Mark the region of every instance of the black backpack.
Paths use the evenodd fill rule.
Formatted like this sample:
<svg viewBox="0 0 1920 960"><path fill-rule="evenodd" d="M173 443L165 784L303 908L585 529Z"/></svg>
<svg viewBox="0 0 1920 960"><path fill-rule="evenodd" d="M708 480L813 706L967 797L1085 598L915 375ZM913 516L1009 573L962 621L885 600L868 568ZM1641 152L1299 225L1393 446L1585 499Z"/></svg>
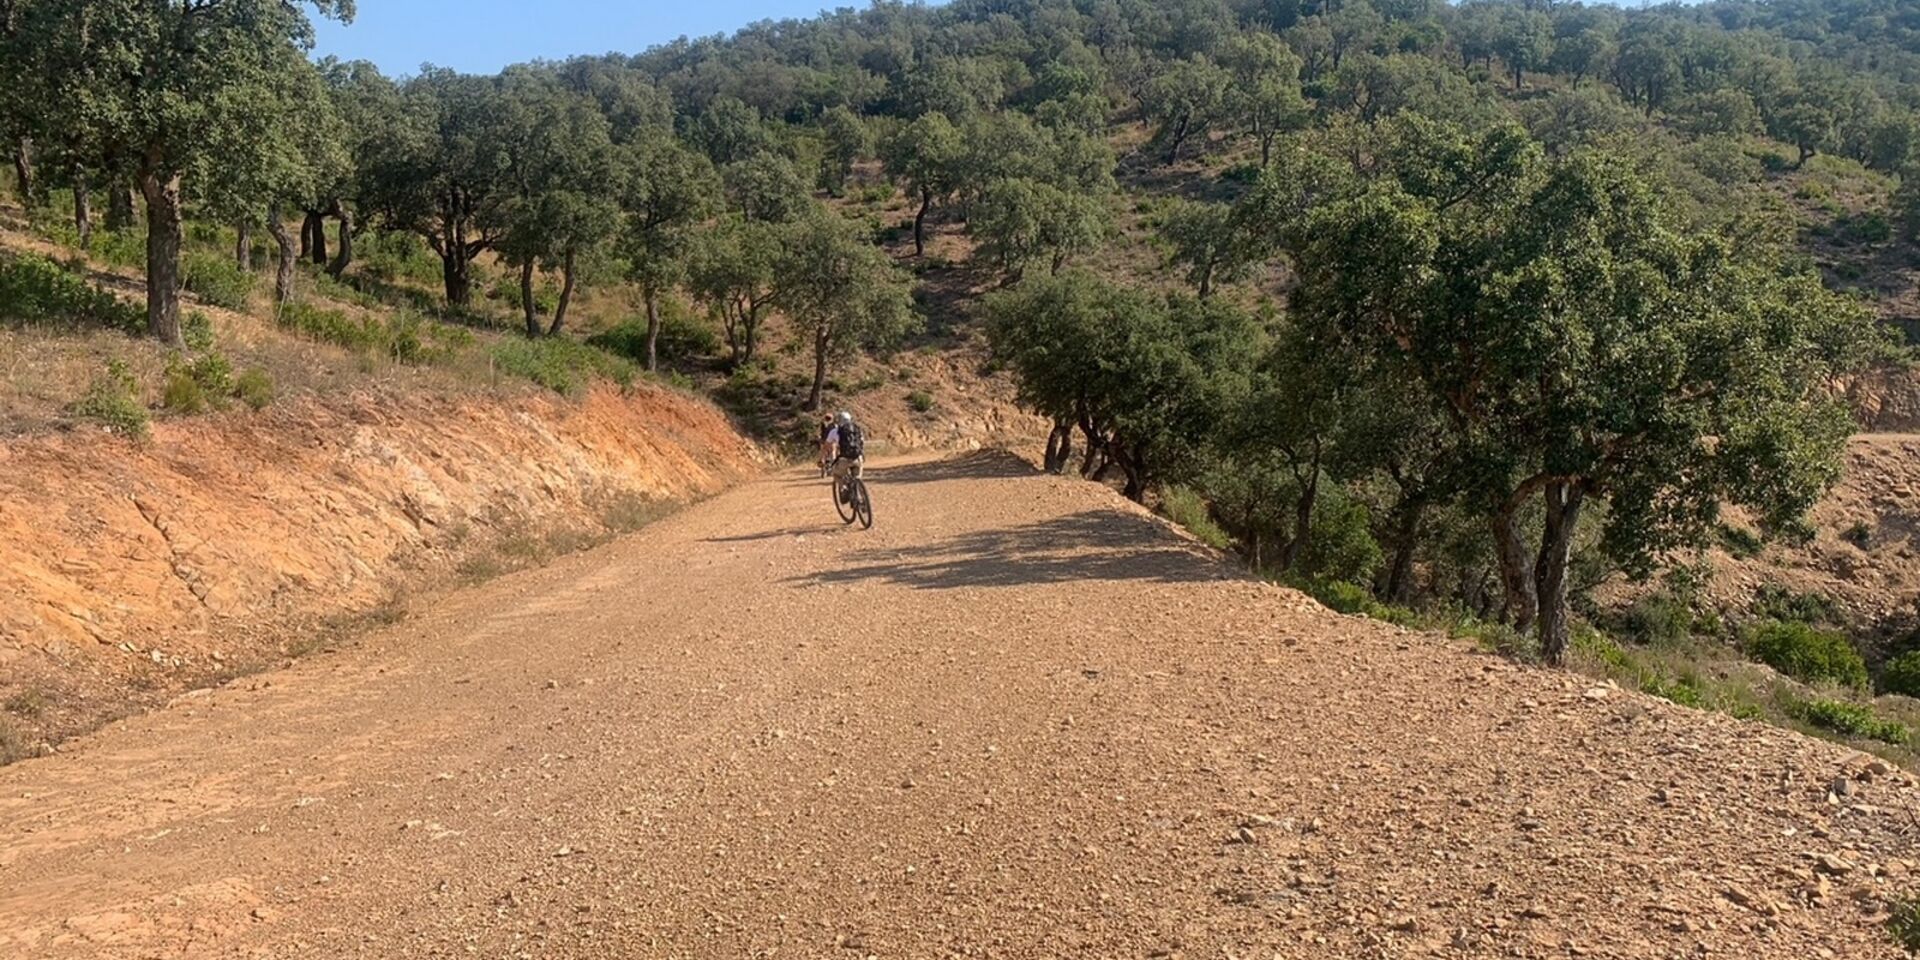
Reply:
<svg viewBox="0 0 1920 960"><path fill-rule="evenodd" d="M864 455L864 440L863 433L857 422L850 422L839 426L838 444L839 456L844 458L857 459Z"/></svg>

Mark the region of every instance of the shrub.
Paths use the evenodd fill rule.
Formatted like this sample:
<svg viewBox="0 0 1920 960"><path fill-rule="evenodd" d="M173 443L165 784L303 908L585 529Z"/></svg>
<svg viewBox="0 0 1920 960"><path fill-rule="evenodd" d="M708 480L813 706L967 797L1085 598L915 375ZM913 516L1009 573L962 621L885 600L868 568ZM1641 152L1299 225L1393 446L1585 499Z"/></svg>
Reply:
<svg viewBox="0 0 1920 960"><path fill-rule="evenodd" d="M1817 593L1798 593L1779 585L1769 584L1763 586L1755 593L1754 610L1757 616L1766 619L1818 624L1838 623L1839 611L1832 599Z"/></svg>
<svg viewBox="0 0 1920 960"><path fill-rule="evenodd" d="M227 399L234 395L235 389L230 363L219 354L209 353L189 362L176 357L168 363L162 397L163 407L178 414L195 414L223 408Z"/></svg>
<svg viewBox="0 0 1920 960"><path fill-rule="evenodd" d="M190 252L183 259L183 282L186 289L212 305L238 311L246 309L254 287L254 276L237 267L230 257L206 252Z"/></svg>
<svg viewBox="0 0 1920 960"><path fill-rule="evenodd" d="M1831 699L1815 699L1804 701L1793 701L1786 706L1789 715L1817 727L1845 735L1862 737L1897 745L1909 743L1910 731L1904 724L1876 716L1871 709L1863 705Z"/></svg>
<svg viewBox="0 0 1920 960"><path fill-rule="evenodd" d="M206 352L213 348L215 341L215 335L211 319L203 311L193 310L187 312L182 321L182 335L186 346L191 350L198 352Z"/></svg>
<svg viewBox="0 0 1920 960"><path fill-rule="evenodd" d="M1865 688L1868 679L1864 660L1843 634L1818 629L1801 622L1768 621L1750 630L1747 640L1748 649L1755 658L1788 676L1806 683L1832 683L1852 688Z"/></svg>
<svg viewBox="0 0 1920 960"><path fill-rule="evenodd" d="M927 391L913 391L907 398L908 405L916 412L926 413L932 410L935 405L934 399Z"/></svg>
<svg viewBox="0 0 1920 960"><path fill-rule="evenodd" d="M1839 536L1843 541L1863 550L1868 548L1871 542L1872 534L1872 528L1866 522L1856 522L1843 529Z"/></svg>
<svg viewBox="0 0 1920 960"><path fill-rule="evenodd" d="M106 327L137 335L145 330L145 313L140 307L94 285L52 260L39 256L25 256L0 262L0 319L25 323L73 323Z"/></svg>
<svg viewBox="0 0 1920 960"><path fill-rule="evenodd" d="M1920 650L1913 650L1894 657L1885 663L1881 672L1880 687L1881 691L1912 697L1920 697Z"/></svg>
<svg viewBox="0 0 1920 960"><path fill-rule="evenodd" d="M412 234L388 231L371 231L356 242L355 261L367 275L388 282L407 280L425 284L435 284L441 281L441 263L423 243Z"/></svg>
<svg viewBox="0 0 1920 960"><path fill-rule="evenodd" d="M474 340L470 332L434 324L417 314L403 311L384 317L369 316L356 319L339 310L318 308L302 301L282 305L277 319L280 326L308 337L366 353L383 355L399 363L410 365L422 365L441 361Z"/></svg>
<svg viewBox="0 0 1920 960"><path fill-rule="evenodd" d="M636 374L635 365L626 359L597 347L560 337L503 341L493 349L493 359L499 370L510 375L522 377L560 394L575 394L595 377L612 380L624 387L632 384Z"/></svg>
<svg viewBox="0 0 1920 960"><path fill-rule="evenodd" d="M723 346L719 334L708 324L696 318L676 302L671 300L662 302L660 313L660 327L656 346L661 361L713 356L721 352ZM644 366L647 355L646 345L647 323L644 317L633 317L589 338L586 343Z"/></svg>
<svg viewBox="0 0 1920 960"><path fill-rule="evenodd" d="M1314 508L1310 538L1298 561L1297 573L1310 579L1329 581L1369 582L1383 561L1383 552L1372 535L1368 511L1364 504L1335 495L1323 494Z"/></svg>
<svg viewBox="0 0 1920 960"><path fill-rule="evenodd" d="M119 231L95 231L91 255L111 265L126 268L144 268L146 255L145 236L140 230L129 230Z"/></svg>
<svg viewBox="0 0 1920 960"><path fill-rule="evenodd" d="M1909 953L1920 954L1920 897L1910 895L1896 899L1889 904L1888 928L1890 936Z"/></svg>
<svg viewBox="0 0 1920 960"><path fill-rule="evenodd" d="M1173 486L1164 491L1161 501L1161 511L1168 519L1208 545L1221 550L1231 549L1231 537L1213 520L1207 503L1195 490L1184 486Z"/></svg>
<svg viewBox="0 0 1920 960"><path fill-rule="evenodd" d="M488 299L500 302L517 313L525 309L517 270L501 276L489 287L486 295ZM551 316L558 305L559 289L543 277L536 277L534 287L534 302L536 313L542 316Z"/></svg>
<svg viewBox="0 0 1920 960"><path fill-rule="evenodd" d="M1692 634L1694 617L1690 607L1686 602L1668 593L1662 592L1639 597L1622 615L1621 630L1631 639L1640 644L1674 643L1685 640Z"/></svg>
<svg viewBox="0 0 1920 960"><path fill-rule="evenodd" d="M1763 551L1765 544L1762 538L1756 533L1745 528L1721 523L1715 530L1720 545L1731 555L1739 559L1751 559L1757 556Z"/></svg>
<svg viewBox="0 0 1920 960"><path fill-rule="evenodd" d="M148 415L146 409L138 400L134 378L123 360L109 360L106 371L94 379L85 394L69 410L74 416L101 424L111 430L142 438L147 434Z"/></svg>
<svg viewBox="0 0 1920 960"><path fill-rule="evenodd" d="M240 373L235 379L233 386L233 394L249 408L257 412L270 405L275 398L275 388L271 376L264 370L257 368L250 368Z"/></svg>

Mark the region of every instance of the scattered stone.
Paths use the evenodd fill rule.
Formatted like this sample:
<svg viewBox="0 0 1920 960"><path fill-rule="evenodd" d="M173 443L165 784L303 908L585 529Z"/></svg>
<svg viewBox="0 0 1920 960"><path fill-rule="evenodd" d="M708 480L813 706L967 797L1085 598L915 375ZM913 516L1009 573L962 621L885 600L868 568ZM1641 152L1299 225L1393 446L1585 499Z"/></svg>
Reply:
<svg viewBox="0 0 1920 960"><path fill-rule="evenodd" d="M1611 696L1612 692L1609 688L1602 686L1599 686L1587 689L1583 695L1587 701L1598 702L1603 701L1607 699Z"/></svg>
<svg viewBox="0 0 1920 960"><path fill-rule="evenodd" d="M1816 859L1816 869L1830 876L1841 877L1852 873L1855 868L1851 863L1833 854L1823 854Z"/></svg>

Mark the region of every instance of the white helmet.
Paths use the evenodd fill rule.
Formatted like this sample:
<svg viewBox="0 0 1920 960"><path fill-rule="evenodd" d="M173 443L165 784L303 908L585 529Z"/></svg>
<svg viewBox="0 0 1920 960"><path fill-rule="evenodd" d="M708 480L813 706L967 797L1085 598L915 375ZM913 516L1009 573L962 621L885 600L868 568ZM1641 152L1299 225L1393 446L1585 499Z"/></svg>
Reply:
<svg viewBox="0 0 1920 960"><path fill-rule="evenodd" d="M852 424L854 420L853 414L848 411L840 411L837 416L837 422L843 426Z"/></svg>

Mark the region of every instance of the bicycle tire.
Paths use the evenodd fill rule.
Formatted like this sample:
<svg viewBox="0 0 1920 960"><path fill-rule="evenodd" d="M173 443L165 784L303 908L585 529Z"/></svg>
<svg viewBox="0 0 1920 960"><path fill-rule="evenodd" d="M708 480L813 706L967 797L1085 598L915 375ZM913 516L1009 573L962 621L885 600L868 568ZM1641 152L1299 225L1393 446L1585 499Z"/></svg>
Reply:
<svg viewBox="0 0 1920 960"><path fill-rule="evenodd" d="M851 481L835 477L830 487L836 511L844 524L851 524L857 519L858 509L848 488ZM843 493L850 494L843 497Z"/></svg>
<svg viewBox="0 0 1920 960"><path fill-rule="evenodd" d="M867 486L863 481L855 478L853 491L854 509L863 529L871 529L874 521L871 500Z"/></svg>

